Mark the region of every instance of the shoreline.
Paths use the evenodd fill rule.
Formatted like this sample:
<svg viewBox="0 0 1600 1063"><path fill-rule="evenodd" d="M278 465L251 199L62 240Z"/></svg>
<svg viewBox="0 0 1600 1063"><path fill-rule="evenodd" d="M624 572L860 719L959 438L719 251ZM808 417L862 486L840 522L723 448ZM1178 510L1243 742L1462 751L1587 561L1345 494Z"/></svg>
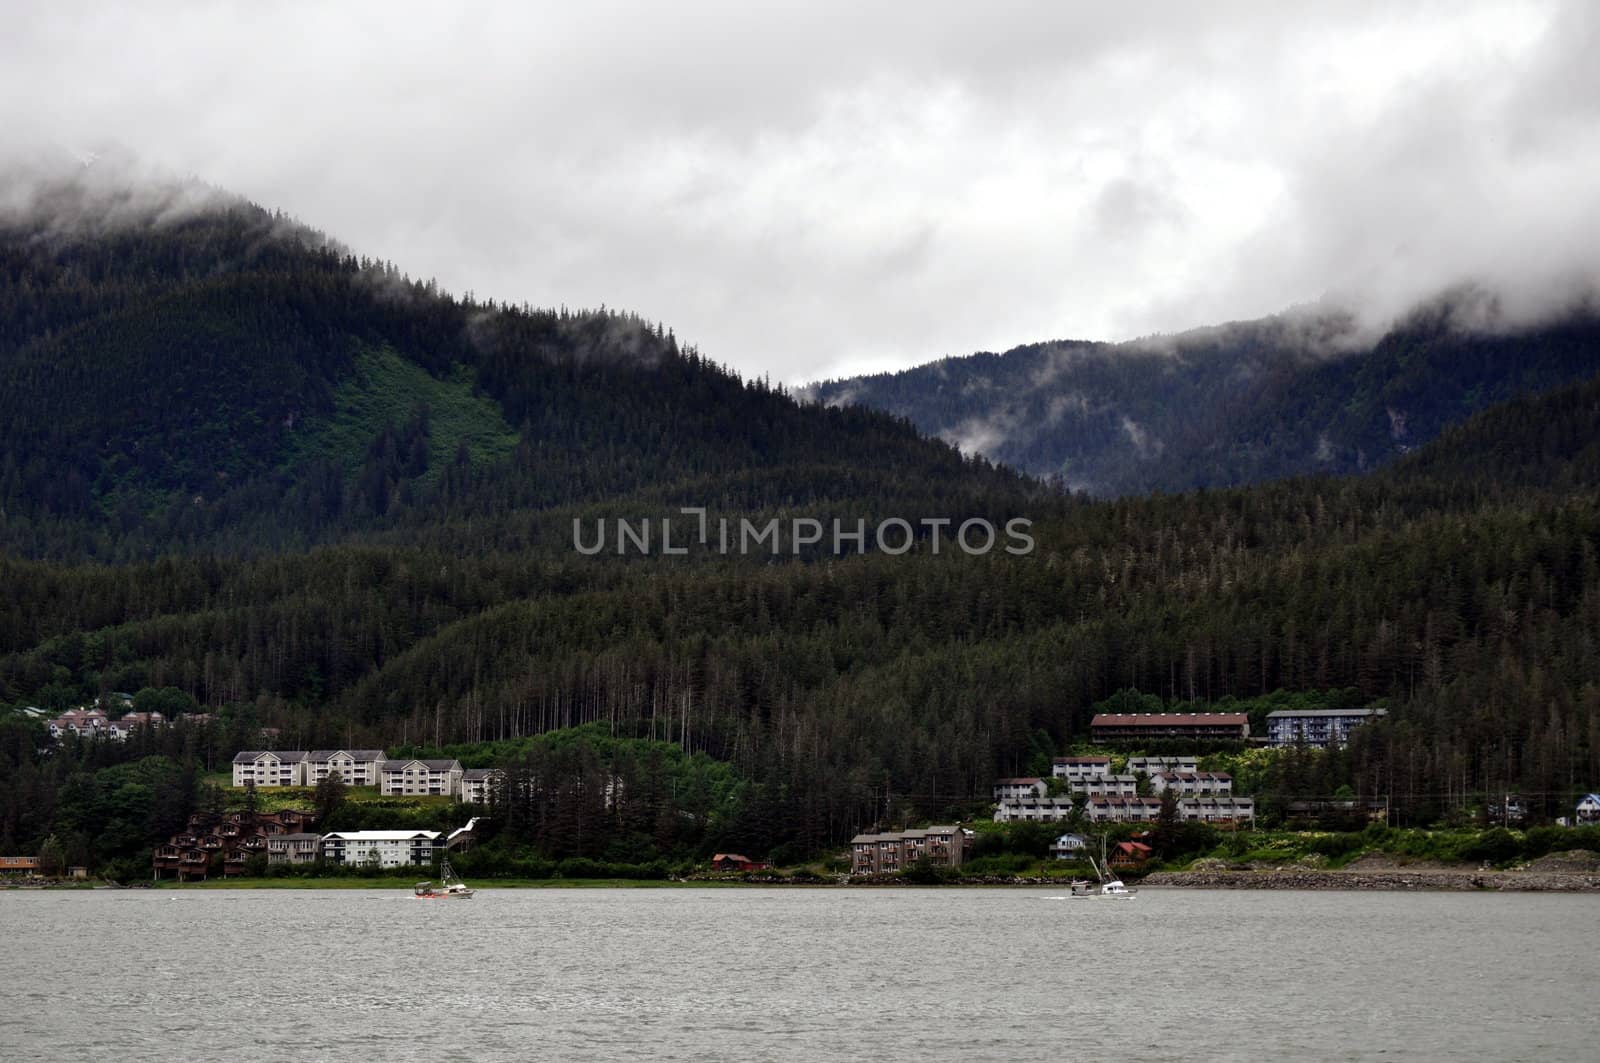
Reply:
<svg viewBox="0 0 1600 1063"><path fill-rule="evenodd" d="M1154 872L1140 882L1140 888L1167 889L1407 891L1600 893L1600 874L1520 870L1492 870L1428 868L1412 870L1225 870Z"/></svg>

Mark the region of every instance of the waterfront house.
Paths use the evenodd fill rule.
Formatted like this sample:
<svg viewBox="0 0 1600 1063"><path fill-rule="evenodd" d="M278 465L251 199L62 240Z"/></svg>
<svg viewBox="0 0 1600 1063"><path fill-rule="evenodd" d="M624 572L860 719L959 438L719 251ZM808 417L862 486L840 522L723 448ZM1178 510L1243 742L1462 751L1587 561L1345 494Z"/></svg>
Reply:
<svg viewBox="0 0 1600 1063"><path fill-rule="evenodd" d="M1093 741L1111 743L1184 740L1207 741L1246 741L1249 736L1249 717L1243 713L1141 713L1137 714L1098 714L1092 718L1090 728Z"/></svg>
<svg viewBox="0 0 1600 1063"><path fill-rule="evenodd" d="M39 873L41 865L38 856L0 856L0 875L34 875Z"/></svg>
<svg viewBox="0 0 1600 1063"><path fill-rule="evenodd" d="M1066 833L1057 838L1052 844L1050 850L1052 857L1059 860L1074 859L1078 858L1087 846L1087 841L1082 835L1071 833Z"/></svg>
<svg viewBox="0 0 1600 1063"><path fill-rule="evenodd" d="M718 853L713 856L711 863L712 869L716 871L746 871L765 870L771 867L769 863L754 861L742 854L730 853Z"/></svg>
<svg viewBox="0 0 1600 1063"><path fill-rule="evenodd" d="M911 831L874 834L858 834L851 840L852 874L892 873L923 859L934 866L957 867L964 861L968 833L956 826L935 826Z"/></svg>
<svg viewBox="0 0 1600 1063"><path fill-rule="evenodd" d="M1300 745L1317 748L1346 744L1352 730L1373 720L1386 716L1386 710L1379 708L1353 708L1325 710L1280 710L1269 713L1267 717L1267 742L1273 746Z"/></svg>
<svg viewBox="0 0 1600 1063"><path fill-rule="evenodd" d="M416 795L453 796L459 793L463 770L459 760L450 759L404 760L385 761L380 771L381 793L385 796Z"/></svg>
<svg viewBox="0 0 1600 1063"><path fill-rule="evenodd" d="M1223 772L1158 772L1150 777L1152 789L1158 794L1171 787L1178 795L1191 796L1218 796L1231 795L1233 784L1230 774Z"/></svg>
<svg viewBox="0 0 1600 1063"><path fill-rule="evenodd" d="M1140 868L1148 861L1153 852L1152 848L1144 843L1133 841L1121 841L1114 846L1109 857L1111 867L1124 870Z"/></svg>
<svg viewBox="0 0 1600 1063"><path fill-rule="evenodd" d="M1111 762L1109 757L1099 756L1084 756L1082 757L1064 757L1054 758L1052 764L1052 776L1067 780L1069 784L1111 775Z"/></svg>
<svg viewBox="0 0 1600 1063"><path fill-rule="evenodd" d="M432 863L441 836L437 831L358 831L330 833L321 837L322 856L330 863L364 866L397 867Z"/></svg>
<svg viewBox="0 0 1600 1063"><path fill-rule="evenodd" d="M1580 825L1600 823L1600 794L1588 793L1578 801L1575 810L1574 823Z"/></svg>
<svg viewBox="0 0 1600 1063"><path fill-rule="evenodd" d="M1126 772L1130 774L1152 776L1160 772L1194 772L1198 770L1198 757L1191 755L1155 755L1151 756L1133 756L1127 759Z"/></svg>
<svg viewBox="0 0 1600 1063"><path fill-rule="evenodd" d="M250 786L260 787L305 786L305 770L308 753L304 751L268 750L264 751L243 751L237 754L233 761L233 785L237 787Z"/></svg>
<svg viewBox="0 0 1600 1063"><path fill-rule="evenodd" d="M313 787L333 774L339 775L347 786L378 786L379 774L386 761L385 751L374 749L357 749L353 750L311 750L307 756L305 784Z"/></svg>
<svg viewBox="0 0 1600 1063"><path fill-rule="evenodd" d="M267 837L266 847L269 863L297 865L314 863L320 854L320 835L313 833L294 833Z"/></svg>
<svg viewBox="0 0 1600 1063"><path fill-rule="evenodd" d="M1033 797L1042 797L1047 791L1048 787L1042 779L1035 777L997 779L993 785L993 799L998 802Z"/></svg>
<svg viewBox="0 0 1600 1063"><path fill-rule="evenodd" d="M461 777L460 792L460 799L463 803L483 805L488 805L495 791L504 784L505 774L502 770L491 768L464 769Z"/></svg>

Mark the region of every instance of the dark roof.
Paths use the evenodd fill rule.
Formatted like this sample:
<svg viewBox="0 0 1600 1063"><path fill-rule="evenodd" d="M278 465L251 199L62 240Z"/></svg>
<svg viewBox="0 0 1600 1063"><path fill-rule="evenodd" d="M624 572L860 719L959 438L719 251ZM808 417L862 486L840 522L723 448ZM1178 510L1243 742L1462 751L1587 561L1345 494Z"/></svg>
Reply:
<svg viewBox="0 0 1600 1063"><path fill-rule="evenodd" d="M1058 764L1094 764L1109 763L1111 758L1108 756L1081 756L1079 757L1061 757L1053 758L1053 763Z"/></svg>
<svg viewBox="0 0 1600 1063"><path fill-rule="evenodd" d="M240 751L234 758L233 763L238 764L252 763L258 758L268 753L278 757L280 761L295 763L305 760L309 754L305 751L263 750Z"/></svg>
<svg viewBox="0 0 1600 1063"><path fill-rule="evenodd" d="M504 772L500 769L490 768L474 768L463 770L463 781L471 781L486 780L498 776L503 776Z"/></svg>
<svg viewBox="0 0 1600 1063"><path fill-rule="evenodd" d="M408 765L419 764L432 771L447 771L459 767L459 762L452 759L408 759L406 760L391 760L386 762L381 770L386 774L391 773L401 773Z"/></svg>
<svg viewBox="0 0 1600 1063"><path fill-rule="evenodd" d="M1138 714L1096 714L1091 721L1091 727L1110 726L1158 727L1177 726L1216 725L1238 726L1248 723L1248 716L1243 713L1189 713L1151 714L1142 713Z"/></svg>
<svg viewBox="0 0 1600 1063"><path fill-rule="evenodd" d="M383 750L375 749L340 749L336 750L315 750L308 752L309 760L324 761L339 753L345 753L357 760L368 761L385 759L385 754Z"/></svg>

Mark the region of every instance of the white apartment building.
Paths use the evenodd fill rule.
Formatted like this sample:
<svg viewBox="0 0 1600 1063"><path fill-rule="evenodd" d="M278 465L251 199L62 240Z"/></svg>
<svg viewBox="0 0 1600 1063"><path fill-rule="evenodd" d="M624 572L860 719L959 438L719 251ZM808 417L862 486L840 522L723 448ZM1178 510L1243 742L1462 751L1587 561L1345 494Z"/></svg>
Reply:
<svg viewBox="0 0 1600 1063"><path fill-rule="evenodd" d="M331 833L321 837L322 857L332 863L394 867L431 863L441 834L431 831L355 831Z"/></svg>
<svg viewBox="0 0 1600 1063"><path fill-rule="evenodd" d="M1084 807L1084 818L1091 822L1153 822L1159 815L1161 802L1159 798L1150 797L1105 795L1090 797Z"/></svg>
<svg viewBox="0 0 1600 1063"><path fill-rule="evenodd" d="M1070 793L1094 796L1137 796L1137 779L1133 774L1113 775L1107 774L1068 782L1068 788Z"/></svg>
<svg viewBox="0 0 1600 1063"><path fill-rule="evenodd" d="M505 776L503 770L492 769L465 769L462 774L460 788L460 799L463 803L488 805L495 789L503 784Z"/></svg>
<svg viewBox="0 0 1600 1063"><path fill-rule="evenodd" d="M1254 798L1226 796L1222 797L1192 797L1179 799L1179 817L1186 821L1235 823L1255 820Z"/></svg>
<svg viewBox="0 0 1600 1063"><path fill-rule="evenodd" d="M1198 768L1198 757L1190 755L1169 755L1167 756L1137 756L1129 758L1125 769L1128 774L1142 774L1152 777L1158 773L1187 772L1196 772Z"/></svg>
<svg viewBox="0 0 1600 1063"><path fill-rule="evenodd" d="M1111 762L1109 757L1087 756L1054 758L1052 765L1052 773L1054 777L1066 779L1069 783L1086 781L1090 779L1104 777L1111 774Z"/></svg>
<svg viewBox="0 0 1600 1063"><path fill-rule="evenodd" d="M1151 776L1152 789L1158 794L1170 787L1180 796L1227 796L1232 794L1233 786L1232 776L1224 772L1159 772Z"/></svg>
<svg viewBox="0 0 1600 1063"><path fill-rule="evenodd" d="M314 786L332 774L338 774L348 786L379 786L380 774L386 759L385 751L374 749L357 749L353 750L313 750L308 755L306 770L306 785Z"/></svg>
<svg viewBox="0 0 1600 1063"><path fill-rule="evenodd" d="M319 856L321 835L313 833L293 833L266 837L266 847L269 864L305 864L314 863Z"/></svg>
<svg viewBox="0 0 1600 1063"><path fill-rule="evenodd" d="M1066 797L1046 797L1030 796L998 802L993 818L995 822L1059 822L1067 820L1073 812L1073 800Z"/></svg>
<svg viewBox="0 0 1600 1063"><path fill-rule="evenodd" d="M463 770L459 761L452 759L438 759L418 760L387 760L380 769L381 793L386 796L415 795L456 796L460 791Z"/></svg>
<svg viewBox="0 0 1600 1063"><path fill-rule="evenodd" d="M301 786L306 785L305 767L308 756L306 751L243 751L237 754L233 761L233 787Z"/></svg>
<svg viewBox="0 0 1600 1063"><path fill-rule="evenodd" d="M1043 796L1047 791L1047 785L1042 779L1035 777L1005 778L996 780L993 785L993 799L997 802L1003 802Z"/></svg>

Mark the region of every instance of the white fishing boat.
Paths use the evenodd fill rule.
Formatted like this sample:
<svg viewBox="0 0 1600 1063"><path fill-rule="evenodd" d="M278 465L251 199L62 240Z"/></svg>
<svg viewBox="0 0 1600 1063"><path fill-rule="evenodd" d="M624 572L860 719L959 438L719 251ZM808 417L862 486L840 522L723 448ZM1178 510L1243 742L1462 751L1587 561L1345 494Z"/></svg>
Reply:
<svg viewBox="0 0 1600 1063"><path fill-rule="evenodd" d="M1102 853L1101 861L1097 863L1091 855L1085 854L1098 879L1098 884L1092 884L1085 880L1076 880L1072 883L1070 896L1075 898L1132 899L1137 896L1137 890L1130 889L1118 878L1109 874L1109 867L1105 854L1105 838L1101 837Z"/></svg>
<svg viewBox="0 0 1600 1063"><path fill-rule="evenodd" d="M442 862L440 870L441 880L437 888L430 880L417 883L414 889L414 896L418 899L470 899L476 892L455 876L447 860Z"/></svg>

